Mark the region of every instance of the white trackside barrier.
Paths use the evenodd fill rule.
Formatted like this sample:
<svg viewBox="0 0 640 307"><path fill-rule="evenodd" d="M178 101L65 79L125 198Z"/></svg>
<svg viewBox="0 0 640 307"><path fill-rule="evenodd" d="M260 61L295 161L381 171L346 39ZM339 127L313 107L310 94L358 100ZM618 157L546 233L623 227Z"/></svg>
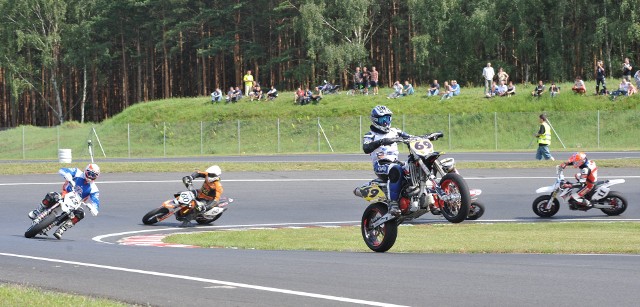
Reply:
<svg viewBox="0 0 640 307"><path fill-rule="evenodd" d="M72 161L72 150L70 149L60 149L58 150L58 154L59 162L62 163L71 163Z"/></svg>

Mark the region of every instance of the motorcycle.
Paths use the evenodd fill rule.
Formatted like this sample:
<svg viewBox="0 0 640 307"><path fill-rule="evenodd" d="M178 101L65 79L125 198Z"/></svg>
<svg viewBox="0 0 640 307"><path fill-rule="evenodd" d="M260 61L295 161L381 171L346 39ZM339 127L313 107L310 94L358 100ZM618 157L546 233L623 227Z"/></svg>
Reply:
<svg viewBox="0 0 640 307"><path fill-rule="evenodd" d="M469 206L469 213L466 219L469 220L476 220L480 218L485 212L485 208L484 204L478 201L478 197L482 194L482 190L478 189L469 189L471 202ZM460 174L455 166L455 160L452 158L447 158L440 160L444 171L447 173L456 172L454 173ZM440 215L440 210L434 207L431 211L433 215Z"/></svg>
<svg viewBox="0 0 640 307"><path fill-rule="evenodd" d="M228 205L234 201L232 198L221 197L217 204L214 203L206 205L205 209L199 212L197 209L196 199L197 191L193 189L192 180L188 178L184 178L183 183L188 190L174 194L174 198L164 201L161 206L148 212L142 219L143 224L150 225L160 222L174 215L178 221L182 222L182 226L188 226L193 219L199 224L204 225L209 224L219 219L226 210Z"/></svg>
<svg viewBox="0 0 640 307"><path fill-rule="evenodd" d="M573 185L570 187L566 187L566 183L573 184L570 182L566 181L564 175L562 167L557 167L556 172L556 180L554 184L550 186L542 187L537 189L535 193L550 193L538 197L533 201L532 208L536 215L546 218L554 216L559 210L560 206L560 200L568 202L570 210L575 210L586 211L592 209L599 209L604 213L610 216L616 216L621 214L627 209L627 200L621 193L610 190L610 186L617 184L625 183L625 179L618 179L599 181L595 182L592 190L583 197L591 202L589 205L575 204L571 198L573 192L580 189L580 185Z"/></svg>
<svg viewBox="0 0 640 307"><path fill-rule="evenodd" d="M439 211L449 222L460 223L468 217L471 200L471 194L464 178L446 163L445 166L439 158L442 154L435 151L431 142L443 136L442 131L422 136L416 136L405 139L400 138L395 141L407 145L410 153L408 159L403 168L405 178L399 202L400 216L395 216L387 212L389 200L385 192L387 189L385 180L375 179L366 184L355 189L354 194L367 200L370 204L364 211L361 221L361 231L364 241L371 250L378 252L384 252L388 250L394 245L397 235L398 226L405 221L412 220L432 211Z"/></svg>
<svg viewBox="0 0 640 307"><path fill-rule="evenodd" d="M320 91L324 94L338 94L340 86L339 85L335 85L331 83L324 80L322 85L317 86Z"/></svg>
<svg viewBox="0 0 640 307"><path fill-rule="evenodd" d="M62 196L55 191L53 199L57 202L36 216L36 217L32 222L32 224L24 234L26 238L32 238L39 234L47 235L48 231L57 226L63 225L68 221L76 218L76 214L84 214L81 207L84 205L91 211L93 215L97 214L96 209L89 204L83 202L80 194L74 190Z"/></svg>

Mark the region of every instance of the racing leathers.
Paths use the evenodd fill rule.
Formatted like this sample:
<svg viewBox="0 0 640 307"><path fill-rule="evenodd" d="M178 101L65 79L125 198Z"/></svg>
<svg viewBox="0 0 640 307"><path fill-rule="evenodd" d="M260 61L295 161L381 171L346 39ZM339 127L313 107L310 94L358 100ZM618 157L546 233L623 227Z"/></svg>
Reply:
<svg viewBox="0 0 640 307"><path fill-rule="evenodd" d="M397 210L397 204L399 200L404 177L402 169L402 164L398 159L399 152L396 142L398 138L406 139L412 136L396 128L389 128L389 132L384 132L373 126L369 126L371 130L364 135L363 140L363 152L371 155L374 173L382 180L387 180L387 192L390 202L390 209Z"/></svg>
<svg viewBox="0 0 640 307"><path fill-rule="evenodd" d="M576 192L572 193L570 203L575 203L575 204L588 206L590 204L589 200L584 199L584 196L592 190L597 180L597 171L598 169L596 164L593 160L586 159L583 164L579 166L580 172L575 175L575 177L578 181L574 187L578 187L581 189ZM575 164L573 162L562 163L561 167Z"/></svg>
<svg viewBox="0 0 640 307"><path fill-rule="evenodd" d="M215 203L217 204L223 192L223 188L221 184L220 179L216 174L210 174L206 172L199 171L194 173L190 176L194 179L197 178L205 178L202 186L197 192L196 200L198 204L198 211L204 210L206 206Z"/></svg>

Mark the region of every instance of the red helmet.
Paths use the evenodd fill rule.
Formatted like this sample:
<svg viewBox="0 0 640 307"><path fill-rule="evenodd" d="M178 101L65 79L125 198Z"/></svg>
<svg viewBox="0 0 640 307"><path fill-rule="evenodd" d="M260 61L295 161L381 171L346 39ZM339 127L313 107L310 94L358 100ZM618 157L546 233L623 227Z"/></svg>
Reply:
<svg viewBox="0 0 640 307"><path fill-rule="evenodd" d="M574 168L577 168L583 165L586 161L587 157L585 153L583 152L576 152L569 158L569 162L572 163L573 163Z"/></svg>

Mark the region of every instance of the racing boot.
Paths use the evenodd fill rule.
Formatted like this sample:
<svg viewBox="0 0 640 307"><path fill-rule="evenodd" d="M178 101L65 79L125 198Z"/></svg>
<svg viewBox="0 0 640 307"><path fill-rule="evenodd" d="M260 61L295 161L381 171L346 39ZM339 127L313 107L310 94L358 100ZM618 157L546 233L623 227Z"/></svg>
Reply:
<svg viewBox="0 0 640 307"><path fill-rule="evenodd" d="M56 239L60 240L64 232L71 228L75 225L72 220L69 220L66 222L58 228L54 234L53 234Z"/></svg>
<svg viewBox="0 0 640 307"><path fill-rule="evenodd" d="M401 212L400 207L399 209L398 202L396 201L390 201L389 204L388 208L388 212L392 215L396 217L400 216Z"/></svg>
<svg viewBox="0 0 640 307"><path fill-rule="evenodd" d="M39 214L43 212L46 208L43 204L39 204L38 208L34 209L36 210L31 211L28 213L28 217L32 220L34 220Z"/></svg>

